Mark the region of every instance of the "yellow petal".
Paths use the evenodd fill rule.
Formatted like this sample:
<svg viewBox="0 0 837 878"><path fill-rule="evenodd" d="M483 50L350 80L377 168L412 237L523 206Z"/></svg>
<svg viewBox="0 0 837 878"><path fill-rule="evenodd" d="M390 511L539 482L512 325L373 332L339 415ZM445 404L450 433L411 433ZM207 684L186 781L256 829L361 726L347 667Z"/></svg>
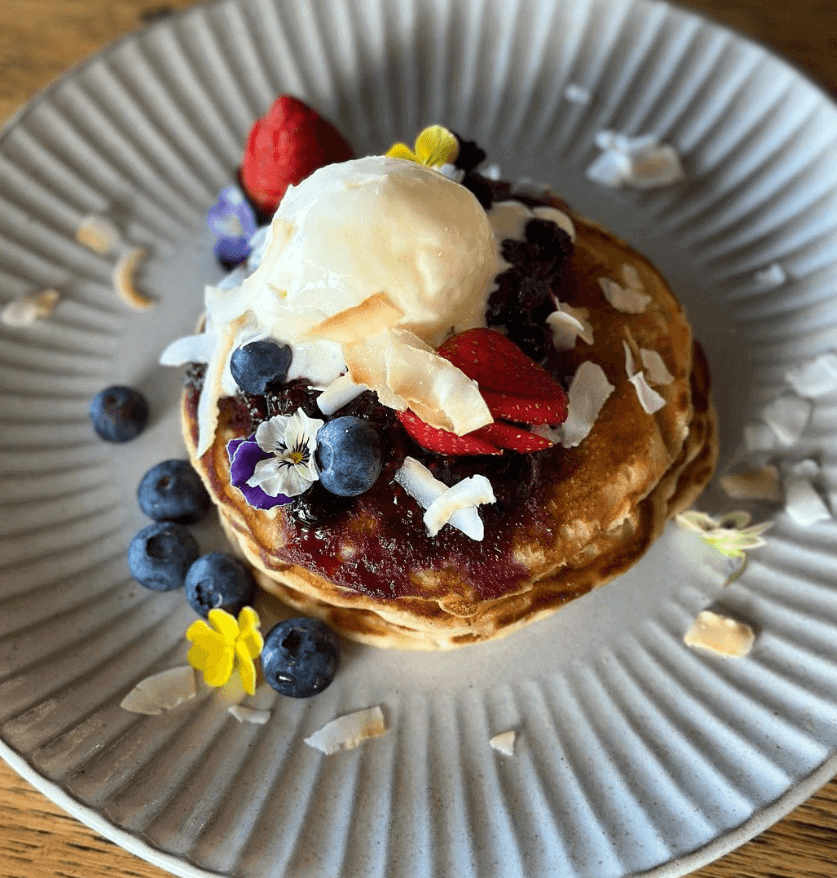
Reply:
<svg viewBox="0 0 837 878"><path fill-rule="evenodd" d="M203 671L205 681L209 686L218 687L223 685L228 682L232 673L234 665L234 650L230 648L226 648L217 657L216 661L210 661Z"/></svg>
<svg viewBox="0 0 837 878"><path fill-rule="evenodd" d="M458 153L458 142L455 136L447 129L442 126L435 125L426 128L419 134L416 140L416 147L415 151L419 161L423 164L432 167L436 167L454 161Z"/></svg>
<svg viewBox="0 0 837 878"><path fill-rule="evenodd" d="M257 612L251 607L244 607L240 612L238 618L238 623L240 636L246 635L250 631L260 629L260 619Z"/></svg>
<svg viewBox="0 0 837 878"><path fill-rule="evenodd" d="M404 143L398 142L391 147L385 154L388 157L404 159L417 162L418 160L414 152Z"/></svg>
<svg viewBox="0 0 837 878"><path fill-rule="evenodd" d="M207 652L200 645L196 644L190 648L187 658L190 664L193 668L202 671L206 666L208 658Z"/></svg>
<svg viewBox="0 0 837 878"><path fill-rule="evenodd" d="M238 623L233 615L222 609L217 608L209 611L208 616L209 621L212 626L223 638L227 644L232 645L239 633Z"/></svg>
<svg viewBox="0 0 837 878"><path fill-rule="evenodd" d="M254 662L250 656L241 644L237 644L235 652L238 660L238 669L244 689L248 695L253 695L255 691L256 674Z"/></svg>
<svg viewBox="0 0 837 878"><path fill-rule="evenodd" d="M199 619L192 623L187 630L185 636L187 640L194 642L203 636L204 632L213 633L209 627L203 619Z"/></svg>
<svg viewBox="0 0 837 878"><path fill-rule="evenodd" d="M236 646L240 645L253 660L260 655L264 646L264 639L260 632L256 631L251 631L239 638L236 643Z"/></svg>

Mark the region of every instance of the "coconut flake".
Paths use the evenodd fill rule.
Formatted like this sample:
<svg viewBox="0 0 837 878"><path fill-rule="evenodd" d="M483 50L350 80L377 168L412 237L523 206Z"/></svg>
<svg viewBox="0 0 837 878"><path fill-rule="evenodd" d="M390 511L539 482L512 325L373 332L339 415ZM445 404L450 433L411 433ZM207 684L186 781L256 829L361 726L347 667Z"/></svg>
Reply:
<svg viewBox="0 0 837 878"><path fill-rule="evenodd" d="M310 329L302 336L303 340L317 339L343 344L358 342L368 337L377 335L395 325L404 315L403 311L395 306L385 293L381 292L368 297L356 305L328 317Z"/></svg>
<svg viewBox="0 0 837 878"><path fill-rule="evenodd" d="M685 645L732 657L744 657L751 651L755 638L754 630L748 625L726 616L705 609L699 613L684 636Z"/></svg>
<svg viewBox="0 0 837 878"><path fill-rule="evenodd" d="M777 467L772 465L767 465L757 470L722 476L719 481L722 488L729 497L734 500L749 501L781 502L784 498Z"/></svg>
<svg viewBox="0 0 837 878"><path fill-rule="evenodd" d="M764 422L750 422L743 428L745 446L748 452L764 452L773 450L776 446L776 435L770 427Z"/></svg>
<svg viewBox="0 0 837 878"><path fill-rule="evenodd" d="M786 271L780 263L776 262L765 269L760 271L756 272L754 276L757 283L764 288L777 287L786 283L788 279Z"/></svg>
<svg viewBox="0 0 837 878"><path fill-rule="evenodd" d="M508 730L492 737L489 741L490 747L507 756L513 756L516 738L516 730Z"/></svg>
<svg viewBox="0 0 837 878"><path fill-rule="evenodd" d="M672 184L685 179L685 173L677 150L671 145L661 144L653 134L632 138L618 132L602 131L595 136L596 145L604 152L587 168L587 176L594 181L611 187L632 186L638 188L653 188Z"/></svg>
<svg viewBox="0 0 837 878"><path fill-rule="evenodd" d="M670 185L683 181L686 176L678 153L674 147L666 144L656 146L650 146L646 149L639 151L632 157L631 172L625 183L636 188L647 189Z"/></svg>
<svg viewBox="0 0 837 878"><path fill-rule="evenodd" d="M85 247L101 255L106 255L117 248L121 239L120 232L112 222L105 217L91 214L81 220L75 234L76 240Z"/></svg>
<svg viewBox="0 0 837 878"><path fill-rule="evenodd" d="M635 288L624 287L607 277L602 277L597 281L608 303L618 311L635 314L644 312L652 300L651 296Z"/></svg>
<svg viewBox="0 0 837 878"><path fill-rule="evenodd" d="M831 514L826 504L819 495L810 479L801 475L793 475L784 481L785 503L785 510L794 522L802 526L809 526L818 522L831 519Z"/></svg>
<svg viewBox="0 0 837 878"><path fill-rule="evenodd" d="M674 380L674 376L668 370L662 357L657 351L641 348L640 355L647 378L650 383L658 385L665 385L669 384Z"/></svg>
<svg viewBox="0 0 837 878"><path fill-rule="evenodd" d="M828 394L837 390L837 353L828 352L803 363L787 372L785 378L799 396L809 398L814 398Z"/></svg>
<svg viewBox="0 0 837 878"><path fill-rule="evenodd" d="M614 386L609 383L602 367L590 361L585 361L578 368L569 387L568 415L562 426L562 444L565 448L576 447L590 432L606 400L614 390Z"/></svg>
<svg viewBox="0 0 837 878"><path fill-rule="evenodd" d="M201 334L179 338L169 344L160 355L158 361L160 365L169 366L181 366L191 362L205 364L210 362L218 337L209 333L201 333Z"/></svg>
<svg viewBox="0 0 837 878"><path fill-rule="evenodd" d="M228 708L228 712L240 723L247 723L261 725L266 724L269 720L271 716L271 711L265 710L260 710L241 705L233 705Z"/></svg>
<svg viewBox="0 0 837 878"><path fill-rule="evenodd" d="M430 524L424 519L428 529L432 528L436 515L443 515L445 501L441 499L450 492L455 490L457 486L450 488L435 478L429 470L417 460L408 456L394 476L395 481L426 510L430 510L439 501L438 505L432 514ZM493 490L486 479L487 486L480 481L474 486L459 489L460 492L474 491L474 496L488 496L490 491L490 499L478 500L466 506L459 506L459 493L452 494L455 508L448 518L439 525L434 533L445 523L449 523L473 539L482 540L485 531L475 504L485 502L494 502ZM486 477L473 477L481 480Z"/></svg>
<svg viewBox="0 0 837 878"><path fill-rule="evenodd" d="M578 338L588 344L592 344L594 339L592 325L588 322L589 310L582 308L577 308L559 302L556 310L547 316L546 321L551 330L553 345L557 351L565 351L573 349Z"/></svg>
<svg viewBox="0 0 837 878"><path fill-rule="evenodd" d="M119 257L114 268L112 279L114 288L118 296L133 308L140 310L145 310L153 306L153 300L140 291L135 284L135 276L141 263L147 254L143 248L135 247L128 250Z"/></svg>
<svg viewBox="0 0 837 878"><path fill-rule="evenodd" d="M483 170L481 171L481 175L486 178L496 181L502 179L502 172L500 167L497 163L492 163Z"/></svg>
<svg viewBox="0 0 837 878"><path fill-rule="evenodd" d="M786 445L792 445L801 437L807 426L813 407L811 402L798 396L787 395L778 398L764 407L761 414L762 418L773 431L781 444Z"/></svg>
<svg viewBox="0 0 837 878"><path fill-rule="evenodd" d="M464 479L442 492L428 507L423 519L430 536L435 536L444 525L449 522L455 513L487 503L493 503L496 499L490 482L484 475L475 475ZM477 514L478 527L465 531L466 535L477 541L481 541L485 535L482 521Z"/></svg>
<svg viewBox="0 0 837 878"><path fill-rule="evenodd" d="M331 721L309 737L304 739L308 745L328 755L344 750L353 749L369 739L383 735L386 731L383 713L379 705L348 714Z"/></svg>
<svg viewBox="0 0 837 878"><path fill-rule="evenodd" d="M653 414L663 408L666 404L665 398L651 388L647 383L644 372L639 372L629 378L634 387L641 406L648 415Z"/></svg>
<svg viewBox="0 0 837 878"><path fill-rule="evenodd" d="M621 152L608 149L598 156L586 170L586 176L595 183L612 188L619 188L625 185L630 178L632 165L630 157Z"/></svg>
<svg viewBox="0 0 837 878"><path fill-rule="evenodd" d="M563 93L565 98L572 103L583 105L589 104L592 99L592 92L588 89L575 83L570 83L565 88Z"/></svg>
<svg viewBox="0 0 837 878"><path fill-rule="evenodd" d="M17 297L6 304L0 312L0 321L5 325L18 328L32 326L36 321L52 314L60 297L60 293L56 289L49 288L41 291L28 293Z"/></svg>
<svg viewBox="0 0 837 878"><path fill-rule="evenodd" d="M355 383L347 372L338 377L318 396L316 402L321 412L326 416L330 416L368 389L366 385Z"/></svg>
<svg viewBox="0 0 837 878"><path fill-rule="evenodd" d="M183 666L170 669L150 676L142 680L125 696L120 705L126 711L148 715L159 715L195 697L196 693L195 672L191 666Z"/></svg>

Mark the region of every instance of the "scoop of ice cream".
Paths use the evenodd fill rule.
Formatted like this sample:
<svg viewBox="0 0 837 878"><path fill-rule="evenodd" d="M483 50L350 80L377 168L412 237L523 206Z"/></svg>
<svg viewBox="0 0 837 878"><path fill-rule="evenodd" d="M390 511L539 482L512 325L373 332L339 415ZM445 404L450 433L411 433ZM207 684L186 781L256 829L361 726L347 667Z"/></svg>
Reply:
<svg viewBox="0 0 837 878"><path fill-rule="evenodd" d="M274 217L263 262L244 285L257 320L277 338L292 342L327 317L355 307L370 297L383 293L403 315L397 326L410 330L435 348L450 333L483 324L487 300L499 263L493 230L482 207L468 190L429 168L410 161L377 156L326 166L287 192Z"/></svg>

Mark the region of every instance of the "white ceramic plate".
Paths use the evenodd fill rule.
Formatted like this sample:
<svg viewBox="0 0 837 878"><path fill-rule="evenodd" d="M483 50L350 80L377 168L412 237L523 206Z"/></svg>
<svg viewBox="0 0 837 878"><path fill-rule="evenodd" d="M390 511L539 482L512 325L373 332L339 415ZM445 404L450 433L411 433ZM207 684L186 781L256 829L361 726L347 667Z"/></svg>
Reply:
<svg viewBox="0 0 837 878"><path fill-rule="evenodd" d="M180 375L154 365L159 349L194 326L204 281L216 276L203 214L233 174L249 124L282 91L297 93L334 120L361 154L380 151L436 120L478 139L508 176L549 180L580 210L608 224L656 261L686 304L714 367L725 461L736 452L745 421L780 390L788 365L834 346L837 317L837 114L830 100L797 73L758 47L680 10L640 0L398 0L224 0L159 23L100 54L38 97L0 138L0 295L5 299L50 285L63 293L55 314L27 330L0 329L0 727L3 755L49 796L117 842L180 875L267 878L324 876L610 878L639 874L680 876L765 828L837 771L837 528L833 522L801 529L779 512L767 547L755 552L744 576L723 592L720 556L674 525L633 572L507 641L446 655L388 654L348 645L338 681L309 702L262 695L273 716L267 726L239 725L209 696L154 719L125 713L119 700L143 676L185 661L184 631L193 617L180 594L156 596L131 583L123 558L128 541L144 522L134 503L135 486L148 465L180 453L175 407ZM603 128L658 135L682 151L689 181L652 192L602 189L583 178ZM77 222L88 213L105 213L150 254L139 277L158 305L144 314L126 308L110 290L113 261L75 243ZM91 394L118 380L144 389L155 413L149 430L132 444L110 447L93 438L86 414ZM744 619L759 631L754 652L737 662L686 649L681 636L698 610L710 603ZM386 711L389 733L358 750L325 758L302 739L336 715L377 703ZM816 456L822 464L826 490L837 491L837 401L821 398L805 436L781 457ZM778 288L760 288L753 274L775 262L784 265L790 281ZM489 749L488 738L510 728L519 733L513 758ZM570 82L591 90L586 106L565 99Z"/></svg>

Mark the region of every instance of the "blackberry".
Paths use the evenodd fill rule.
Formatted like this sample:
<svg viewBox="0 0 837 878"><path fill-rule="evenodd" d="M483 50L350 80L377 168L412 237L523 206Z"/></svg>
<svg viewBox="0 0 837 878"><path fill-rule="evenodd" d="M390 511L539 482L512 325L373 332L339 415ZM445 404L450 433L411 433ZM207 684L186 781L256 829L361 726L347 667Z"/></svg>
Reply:
<svg viewBox="0 0 837 878"><path fill-rule="evenodd" d="M454 163L455 167L459 168L467 172L471 172L486 159L486 152L478 146L476 142L465 140L453 131L459 145L458 155Z"/></svg>

